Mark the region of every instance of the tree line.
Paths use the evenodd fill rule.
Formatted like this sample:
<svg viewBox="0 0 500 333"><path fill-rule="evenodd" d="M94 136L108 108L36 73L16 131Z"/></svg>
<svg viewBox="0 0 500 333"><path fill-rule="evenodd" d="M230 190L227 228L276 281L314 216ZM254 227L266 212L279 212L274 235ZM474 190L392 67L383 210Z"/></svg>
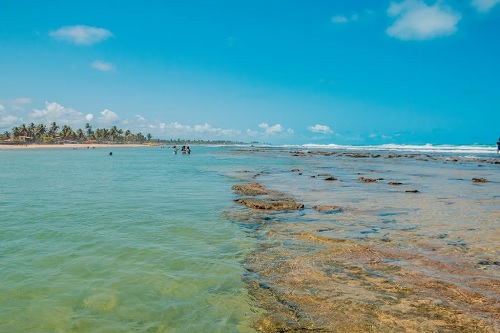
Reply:
<svg viewBox="0 0 500 333"><path fill-rule="evenodd" d="M71 141L82 143L87 141L128 143L141 143L147 141L151 141L152 136L148 133L145 137L142 133L133 133L129 130L118 129L115 125L110 128L98 128L94 130L90 124L86 123L84 129L79 128L76 131L67 125L60 126L53 122L48 126L41 124L35 125L33 122L27 125L23 124L19 126L13 127L11 131L7 131L1 135L3 140L10 140L11 142L34 143L61 143Z"/></svg>

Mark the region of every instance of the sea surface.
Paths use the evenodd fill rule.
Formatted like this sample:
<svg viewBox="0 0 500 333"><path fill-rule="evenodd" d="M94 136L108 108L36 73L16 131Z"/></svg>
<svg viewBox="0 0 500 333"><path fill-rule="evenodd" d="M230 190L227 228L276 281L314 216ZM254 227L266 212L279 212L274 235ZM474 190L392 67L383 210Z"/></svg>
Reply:
<svg viewBox="0 0 500 333"><path fill-rule="evenodd" d="M468 279L499 281L500 171L494 147L448 146L437 151L428 145L405 147L392 146L362 147L330 146L256 147L192 147L192 155L173 154L167 147L103 148L0 149L0 332L254 332L255 322L273 308L256 301L256 294L248 289L248 258L256 258L266 265L281 259L261 250L262 242L270 241L302 231L328 237L387 248L398 253L418 253L418 259L407 258L397 263L403 268L413 267L416 273L459 284L464 282L445 270L418 263L428 258L448 264L469 265L479 273ZM231 190L231 185L257 180L271 189L288 194L306 205L305 209L296 213L277 213L256 226L239 221L234 213L244 209L232 201L237 197ZM337 151L388 154L417 154L419 158L364 158L328 155ZM311 207L334 204L343 207L345 213L322 214ZM280 248L291 259L297 245L280 240ZM372 184L360 183L357 179L361 175L385 180ZM327 155L313 154L298 156L292 152L318 150ZM330 174L339 179L334 183L323 181L321 174ZM466 289L485 294L487 289L469 284ZM487 177L488 183L471 183L473 177ZM389 181L403 182L401 186L388 186ZM489 313L488 324L496 319ZM404 190L418 190L417 195ZM263 239L276 234L276 239ZM273 285L268 275L266 283Z"/></svg>
<svg viewBox="0 0 500 333"><path fill-rule="evenodd" d="M170 149L156 147L83 149L0 149L0 332L252 332L250 325L258 312L252 305L241 277L244 272L240 262L256 244L242 229L224 218L223 213L232 204L231 179L221 173L236 167L239 159L212 153L225 148L193 147L191 155L173 155Z"/></svg>

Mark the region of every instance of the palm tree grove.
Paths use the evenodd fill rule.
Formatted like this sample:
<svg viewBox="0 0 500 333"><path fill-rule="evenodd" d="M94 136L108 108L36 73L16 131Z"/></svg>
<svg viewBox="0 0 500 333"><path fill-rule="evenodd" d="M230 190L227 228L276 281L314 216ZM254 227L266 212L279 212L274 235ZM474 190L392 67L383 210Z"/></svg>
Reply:
<svg viewBox="0 0 500 333"><path fill-rule="evenodd" d="M33 122L27 125L23 124L19 126L13 127L11 131L7 131L0 135L0 139L4 142L25 144L32 143L54 144L73 143L143 143L152 139L151 133L144 136L141 132L135 134L128 130L119 129L115 125L110 128L98 128L94 130L90 124L86 123L84 129L79 128L76 131L67 125L60 126L53 122L48 126L41 124L35 125Z"/></svg>

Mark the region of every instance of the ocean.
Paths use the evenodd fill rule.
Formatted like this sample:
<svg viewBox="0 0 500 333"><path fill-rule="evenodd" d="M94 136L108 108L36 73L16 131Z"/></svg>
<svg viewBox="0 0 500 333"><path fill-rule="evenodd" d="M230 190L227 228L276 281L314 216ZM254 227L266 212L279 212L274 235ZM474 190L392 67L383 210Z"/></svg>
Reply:
<svg viewBox="0 0 500 333"><path fill-rule="evenodd" d="M333 324L319 320L312 304L302 304L300 299L289 300L295 270L274 270L274 276L268 269L287 258L313 271L319 269L301 261L307 256L321 256L324 242L310 242L317 237L353 242L380 252L393 251L379 262L399 267L399 272L371 269L374 275L390 280L400 279L401 270L411 271L419 276L461 286L469 292L482 295L485 308L475 307L461 323L472 323L486 332L498 325L498 315L490 303L498 300L499 266L500 173L494 148L470 146L410 146L349 147L308 145L272 147L215 147L193 146L191 155L173 154L170 149L157 147L76 149L0 149L0 332L234 332L277 331L272 300L291 309L301 308L307 315L307 324L286 313L288 325L299 329ZM392 302L378 304L376 300L391 297L414 301L415 294L400 295L370 287L370 295L366 296L366 284L376 284L375 280L331 264L323 275L350 278L353 284L335 294L314 286L300 292L332 298L361 305L369 297L372 306L391 307ZM305 209L295 212L274 212L256 213L233 202L238 196L231 189L232 185L255 181L304 203ZM339 205L342 210L324 214L312 208L318 205ZM457 300L422 287L432 300L444 299L450 304ZM358 181L360 175L379 179L376 183L366 184ZM327 173L339 179L332 184L321 178ZM368 264L346 257L351 264L366 268ZM487 178L487 183L471 183L473 177ZM447 265L446 269L425 262L427 259ZM405 321L426 317L422 310ZM449 272L455 265L464 268L463 272ZM363 157L348 154L352 151L371 155ZM389 181L401 181L401 186L389 186ZM404 311L393 305L389 312ZM262 296L273 289L273 297ZM369 317L370 313L360 312L360 316ZM404 190L419 190L415 194ZM387 156L398 153L406 156Z"/></svg>

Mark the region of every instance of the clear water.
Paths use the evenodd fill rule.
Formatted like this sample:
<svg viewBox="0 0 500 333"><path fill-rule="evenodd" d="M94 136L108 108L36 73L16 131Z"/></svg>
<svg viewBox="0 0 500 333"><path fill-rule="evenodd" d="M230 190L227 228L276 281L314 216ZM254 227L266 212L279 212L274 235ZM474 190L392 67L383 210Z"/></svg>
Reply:
<svg viewBox="0 0 500 333"><path fill-rule="evenodd" d="M223 213L232 202L231 180L220 172L237 167L238 159L212 153L223 148L196 147L191 155L173 155L169 149L151 148L41 149L0 149L0 332L252 332L251 324L258 312L253 306L241 278L243 271L240 261L256 245L238 226L224 219Z"/></svg>
<svg viewBox="0 0 500 333"><path fill-rule="evenodd" d="M436 160L424 161L411 158L393 159L369 159L318 155L294 158L287 148L268 148L264 151L252 152L226 148L194 147L192 155L173 155L170 149L143 147L137 148L57 149L0 149L0 332L254 332L251 325L264 313L253 302L242 279L245 272L241 262L259 248L258 232L225 218L225 212L239 209L233 201L236 196L229 188L240 181L259 181L268 188L287 193L306 205L303 211L278 214L271 224L258 226L266 236L266 228L283 229L293 235L299 230L315 230L324 236L351 240L397 253L416 253L423 258L476 269L476 276L498 282L498 268L493 265L477 270L479 261L498 261L498 231L500 198L496 190L500 181L497 164L483 163L484 152L441 152ZM461 272L455 277L437 267L411 262L412 269L440 280L463 284ZM313 210L312 206L333 204L347 209L343 214L323 214ZM385 179L377 183L365 184L356 180L360 176ZM471 177L484 177L490 181L484 184L472 184ZM330 174L340 179L335 182L326 182L319 174ZM477 293L487 292L482 286L466 285ZM283 245L291 255L298 250L284 241ZM404 184L395 188L387 184L391 181L399 181ZM407 194L410 189L419 189L419 194ZM301 174L290 170L301 169Z"/></svg>

